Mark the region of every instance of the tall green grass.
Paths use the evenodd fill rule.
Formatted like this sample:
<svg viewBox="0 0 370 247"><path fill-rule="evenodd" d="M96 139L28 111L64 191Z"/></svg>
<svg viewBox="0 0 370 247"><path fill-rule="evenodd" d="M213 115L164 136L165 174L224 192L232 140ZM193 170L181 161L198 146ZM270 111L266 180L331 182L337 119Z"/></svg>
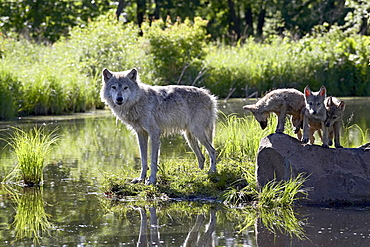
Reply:
<svg viewBox="0 0 370 247"><path fill-rule="evenodd" d="M45 129L35 127L28 131L15 128L13 133L10 139L6 140L13 149L17 159L17 163L14 169L4 180L22 179L22 183L26 186L40 185L43 180L43 170L45 166L45 159L51 150L51 146L57 142L59 138L55 133L55 130L47 133Z"/></svg>
<svg viewBox="0 0 370 247"><path fill-rule="evenodd" d="M261 94L274 88L291 87L301 90L307 85L318 88L322 85L326 86L330 94L338 96L365 96L370 94L370 68L369 64L370 38L366 36L349 36L334 28L331 32L304 37L298 41L287 38L273 38L271 42L257 43L251 39L242 45L234 47L226 46L212 47L206 58L209 70L204 81L207 88L211 89L214 93L222 97L226 97L231 89L235 89L232 97L245 97L257 91Z"/></svg>
<svg viewBox="0 0 370 247"><path fill-rule="evenodd" d="M340 96L364 96L370 94L370 68L369 63L370 37L353 34L349 35L335 28L326 33L318 33L296 40L290 38L270 37L261 43L251 39L237 46L218 46L207 42L207 35L204 31L205 21L196 18L194 23L188 21L184 23L154 23L150 26L145 24L144 35L140 37L134 25L129 24L123 25L108 17L101 17L84 27L77 27L71 30L69 38L61 40L51 46L32 43L26 40L13 40L0 35L1 58L0 69L0 93L1 99L0 118L9 118L20 115L39 114L59 114L67 112L76 112L105 107L100 101L99 92L101 82L100 73L105 66L116 72L134 67L139 69L142 81L149 84L182 84L206 87L221 98L229 96L236 97L244 97L256 91L261 94L273 88L292 87L301 90L307 85L317 88L322 84L326 85L331 95Z"/></svg>

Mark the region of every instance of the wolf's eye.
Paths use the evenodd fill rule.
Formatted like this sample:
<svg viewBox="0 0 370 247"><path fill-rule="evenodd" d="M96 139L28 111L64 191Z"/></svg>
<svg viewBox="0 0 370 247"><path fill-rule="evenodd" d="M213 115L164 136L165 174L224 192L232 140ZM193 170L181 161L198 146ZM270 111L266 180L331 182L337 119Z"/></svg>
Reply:
<svg viewBox="0 0 370 247"><path fill-rule="evenodd" d="M318 106L322 103L317 103L317 107Z"/></svg>
<svg viewBox="0 0 370 247"><path fill-rule="evenodd" d="M128 89L128 86L124 86L123 89L124 90Z"/></svg>
<svg viewBox="0 0 370 247"><path fill-rule="evenodd" d="M116 88L116 86L112 86L111 88L115 90Z"/></svg>

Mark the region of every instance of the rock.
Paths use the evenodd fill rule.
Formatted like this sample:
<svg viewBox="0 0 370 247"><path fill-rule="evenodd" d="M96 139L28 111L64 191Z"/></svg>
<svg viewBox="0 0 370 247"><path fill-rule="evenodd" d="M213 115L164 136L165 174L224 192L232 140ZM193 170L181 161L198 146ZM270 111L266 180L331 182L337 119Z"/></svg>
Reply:
<svg viewBox="0 0 370 247"><path fill-rule="evenodd" d="M266 137L261 140L257 158L256 172L258 185L261 186L274 179L279 180L287 180L301 173L308 175L308 179L304 185L309 191L307 199L301 200L301 204L334 205L352 204L361 205L370 205L370 149L358 148L324 148L320 146L304 144L292 137L285 134L275 133Z"/></svg>

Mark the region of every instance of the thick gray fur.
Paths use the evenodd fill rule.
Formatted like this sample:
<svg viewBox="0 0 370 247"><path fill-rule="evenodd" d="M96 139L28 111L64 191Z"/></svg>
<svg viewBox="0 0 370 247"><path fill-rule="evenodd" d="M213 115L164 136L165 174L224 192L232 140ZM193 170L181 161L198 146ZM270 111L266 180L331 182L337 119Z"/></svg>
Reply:
<svg viewBox="0 0 370 247"><path fill-rule="evenodd" d="M155 184L160 144L160 136L179 132L183 133L193 151L196 155L198 162L199 168L203 170L205 160L198 143L199 142L204 145L210 157L210 172L216 172L216 157L215 150L212 144L217 114L217 106L216 97L212 95L205 89L189 86L151 86L140 82L137 70L133 69L121 72L112 72L107 69L102 70L102 77L103 83L101 91L101 98L110 108L115 116L134 130L137 134L140 150L142 167L140 177L133 179L133 183L141 182L146 178L148 166L148 137L151 141L151 174L145 184Z"/></svg>

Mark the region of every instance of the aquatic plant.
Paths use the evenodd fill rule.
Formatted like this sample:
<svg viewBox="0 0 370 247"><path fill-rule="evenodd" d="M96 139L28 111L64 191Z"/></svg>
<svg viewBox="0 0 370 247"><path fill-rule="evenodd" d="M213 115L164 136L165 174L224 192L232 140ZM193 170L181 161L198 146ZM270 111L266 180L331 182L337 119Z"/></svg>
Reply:
<svg viewBox="0 0 370 247"><path fill-rule="evenodd" d="M45 159L51 149L51 145L55 144L59 138L55 133L56 129L47 133L44 127L35 127L27 131L18 128L14 128L14 131L10 138L6 140L13 149L16 156L17 162L16 166L10 174L6 176L4 180L11 180L19 177L24 181L22 181L25 186L29 186L40 185L43 180L43 170L45 166Z"/></svg>

